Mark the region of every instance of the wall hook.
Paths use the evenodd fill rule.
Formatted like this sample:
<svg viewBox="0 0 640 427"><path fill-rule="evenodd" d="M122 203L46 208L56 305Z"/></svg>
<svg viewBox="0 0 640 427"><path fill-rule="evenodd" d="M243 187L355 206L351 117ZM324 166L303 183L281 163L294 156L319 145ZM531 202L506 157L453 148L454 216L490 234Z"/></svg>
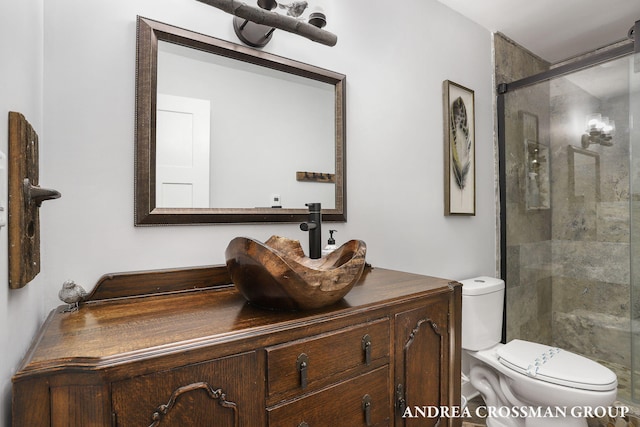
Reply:
<svg viewBox="0 0 640 427"><path fill-rule="evenodd" d="M14 289L23 287L35 277L40 271L40 232L39 209L43 201L62 197L58 191L39 187L39 162L38 135L22 114L15 112L9 112L8 193L9 287Z"/></svg>
<svg viewBox="0 0 640 427"><path fill-rule="evenodd" d="M56 199L61 197L61 193L56 190L44 188L37 186L32 185L29 178L24 178L23 185L24 195L26 203L34 202L38 208L40 207L43 201L49 200Z"/></svg>

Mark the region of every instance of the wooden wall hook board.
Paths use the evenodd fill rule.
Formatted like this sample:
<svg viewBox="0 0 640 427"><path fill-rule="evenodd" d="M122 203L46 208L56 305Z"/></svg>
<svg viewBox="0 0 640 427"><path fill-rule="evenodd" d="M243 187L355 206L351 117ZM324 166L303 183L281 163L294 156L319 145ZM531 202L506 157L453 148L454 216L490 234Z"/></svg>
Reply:
<svg viewBox="0 0 640 427"><path fill-rule="evenodd" d="M55 190L40 188L38 184L39 174L38 135L22 114L15 112L9 112L8 186L9 272L9 287L15 289L23 287L35 277L40 271L40 240L39 207L43 201L61 197L60 193Z"/></svg>
<svg viewBox="0 0 640 427"><path fill-rule="evenodd" d="M302 171L296 171L296 180L299 181L313 182L330 183L336 183L335 174L329 173L316 172Z"/></svg>

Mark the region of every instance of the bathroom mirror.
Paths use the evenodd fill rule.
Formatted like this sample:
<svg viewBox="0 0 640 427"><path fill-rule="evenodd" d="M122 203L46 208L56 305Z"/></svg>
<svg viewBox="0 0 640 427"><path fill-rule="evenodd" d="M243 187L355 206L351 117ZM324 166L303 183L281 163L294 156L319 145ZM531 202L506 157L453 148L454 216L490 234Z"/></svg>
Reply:
<svg viewBox="0 0 640 427"><path fill-rule="evenodd" d="M138 17L137 37L135 225L260 222L296 222L306 220L308 213L305 202L321 202L324 221L346 221L345 190L345 76L341 74L144 18Z"/></svg>

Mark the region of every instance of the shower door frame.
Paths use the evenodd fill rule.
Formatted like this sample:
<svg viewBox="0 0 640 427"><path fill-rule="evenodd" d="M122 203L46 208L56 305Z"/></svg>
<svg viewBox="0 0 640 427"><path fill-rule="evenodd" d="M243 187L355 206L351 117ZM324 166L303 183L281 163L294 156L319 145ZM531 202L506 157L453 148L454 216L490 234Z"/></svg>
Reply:
<svg viewBox="0 0 640 427"><path fill-rule="evenodd" d="M595 53L583 58L531 76L508 83L499 83L496 88L497 98L496 105L498 140L498 166L499 172L498 183L499 187L500 219L500 272L501 278L506 279L507 275L506 211L506 174L505 97L509 92L566 75L623 57L635 54L640 56L640 43L631 42L604 51ZM506 344L507 290L505 286L503 317L502 342ZM635 35L640 35L640 21L636 21L634 27Z"/></svg>

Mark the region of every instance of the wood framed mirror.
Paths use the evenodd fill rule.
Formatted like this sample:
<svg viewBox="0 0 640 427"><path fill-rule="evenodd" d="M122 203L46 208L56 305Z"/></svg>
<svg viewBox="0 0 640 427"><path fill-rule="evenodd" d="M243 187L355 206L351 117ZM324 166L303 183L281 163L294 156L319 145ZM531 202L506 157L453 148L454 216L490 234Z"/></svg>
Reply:
<svg viewBox="0 0 640 427"><path fill-rule="evenodd" d="M137 26L135 204L135 225L228 223L295 222L307 220L308 211L304 203L321 202L324 221L346 221L345 148L345 76L341 74L138 16Z"/></svg>

